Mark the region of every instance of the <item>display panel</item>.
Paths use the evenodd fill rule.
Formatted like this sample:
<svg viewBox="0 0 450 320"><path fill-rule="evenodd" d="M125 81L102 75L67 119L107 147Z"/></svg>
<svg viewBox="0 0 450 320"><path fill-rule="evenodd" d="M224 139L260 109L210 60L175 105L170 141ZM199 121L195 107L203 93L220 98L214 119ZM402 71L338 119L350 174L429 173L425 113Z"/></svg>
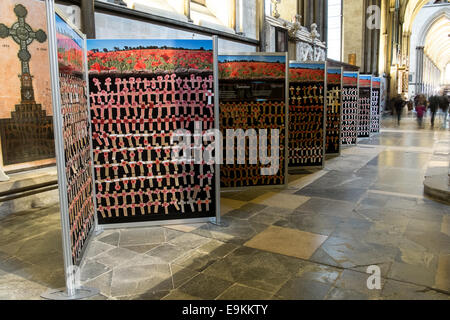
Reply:
<svg viewBox="0 0 450 320"><path fill-rule="evenodd" d="M342 97L342 68L327 68L327 103L326 112L327 116L326 121L326 140L325 144L326 154L340 154L341 136L341 117L342 109L341 105Z"/></svg>
<svg viewBox="0 0 450 320"><path fill-rule="evenodd" d="M217 190L215 186L216 175L214 163L196 160L188 156L181 158L172 156L180 151L174 137L179 137L179 129L187 130L189 134L200 136L204 131L215 128L214 84L214 53L212 40L88 40L88 50L91 110L93 137L97 204L99 225L212 217L216 216ZM185 155L198 151L203 152L209 143L203 139L196 145L189 144L184 150ZM200 126L198 135L195 130L196 123Z"/></svg>
<svg viewBox="0 0 450 320"><path fill-rule="evenodd" d="M380 97L381 83L381 79L378 77L373 77L372 80L371 106L371 133L379 133L380 131Z"/></svg>
<svg viewBox="0 0 450 320"><path fill-rule="evenodd" d="M343 78L342 105L342 122L341 137L343 145L353 145L357 144L358 132L358 125L359 111L358 107L359 95L359 88L358 84L359 80L359 72L344 72Z"/></svg>
<svg viewBox="0 0 450 320"><path fill-rule="evenodd" d="M370 137L371 127L371 91L372 93L371 87L372 75L360 75L359 80L359 101L358 108L359 112L358 123L358 137L361 138L366 137Z"/></svg>
<svg viewBox="0 0 450 320"><path fill-rule="evenodd" d="M86 73L86 46L85 39L72 28L60 15L56 13L56 34L58 58L60 101L60 109L58 115L62 115L62 126L67 194L72 259L75 265L80 261L84 247L94 225L93 176L91 150L89 109L87 92Z"/></svg>
<svg viewBox="0 0 450 320"><path fill-rule="evenodd" d="M241 55L219 55L220 113L220 123L223 136L223 153L225 161L221 168L221 186L227 188L234 188L255 186L284 185L286 181L286 166L285 162L286 140L286 75L287 63L286 54L253 54ZM226 139L230 132L234 132L236 139ZM258 139L259 145L251 142L250 135ZM244 141L245 146L238 148L238 141ZM270 158L270 164L266 163L264 158ZM255 158L256 162L250 159ZM252 129L254 134L250 134ZM230 141L234 142L230 146ZM265 131L267 135L263 136Z"/></svg>
<svg viewBox="0 0 450 320"><path fill-rule="evenodd" d="M0 95L0 124L1 146L4 166L47 159L55 158L55 148L53 135L51 88L49 67L48 46L48 33L46 23L46 10L43 2L36 0L1 0L0 5L0 52L2 68L2 77L0 77L0 87L2 91Z"/></svg>
<svg viewBox="0 0 450 320"><path fill-rule="evenodd" d="M289 106L289 168L320 166L324 165L325 142L324 131L325 112L326 80L326 68L325 63L320 62L312 63L291 62L289 66L289 97L290 101Z"/></svg>

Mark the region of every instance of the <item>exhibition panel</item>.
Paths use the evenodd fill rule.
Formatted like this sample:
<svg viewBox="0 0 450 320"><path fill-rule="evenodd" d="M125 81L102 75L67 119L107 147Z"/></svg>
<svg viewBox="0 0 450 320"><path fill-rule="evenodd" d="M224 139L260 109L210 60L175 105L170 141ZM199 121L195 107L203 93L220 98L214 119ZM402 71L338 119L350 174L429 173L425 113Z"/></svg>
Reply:
<svg viewBox="0 0 450 320"><path fill-rule="evenodd" d="M381 79L378 77L373 77L372 80L371 106L371 133L379 133L380 131L380 97L381 83Z"/></svg>
<svg viewBox="0 0 450 320"><path fill-rule="evenodd" d="M325 125L325 100L327 88L326 87L326 64L323 62L291 62L289 66L289 96L290 100L289 107L289 168L292 169L304 167L320 167L324 166L325 144L325 137L324 133Z"/></svg>
<svg viewBox="0 0 450 320"><path fill-rule="evenodd" d="M325 146L326 154L340 154L341 138L342 114L342 86L343 68L327 68L327 90L326 121L326 141Z"/></svg>
<svg viewBox="0 0 450 320"><path fill-rule="evenodd" d="M283 53L264 54L260 53L242 53L242 54L219 55L220 111L220 122L223 139L223 153L224 161L221 167L221 186L225 188L235 188L257 186L272 186L283 185L287 184L286 159L287 87L287 55Z"/></svg>
<svg viewBox="0 0 450 320"><path fill-rule="evenodd" d="M60 108L55 115L62 118L62 126L64 149L66 183L68 197L70 234L71 241L73 262L75 263L80 260L83 247L94 225L94 216L93 187L91 147L90 114L87 92L86 69L86 40L58 14L56 14L56 33L58 57L60 104Z"/></svg>
<svg viewBox="0 0 450 320"><path fill-rule="evenodd" d="M343 112L342 113L342 128L341 137L343 145L353 145L357 144L358 132L358 125L359 111L358 107L359 95L359 72L344 72L343 78L342 105Z"/></svg>
<svg viewBox="0 0 450 320"><path fill-rule="evenodd" d="M216 217L218 211L217 164L208 155L211 150L204 132L216 128L215 91L215 54L217 40L92 40L88 41L89 78L94 154L96 191L99 225L125 224Z"/></svg>
<svg viewBox="0 0 450 320"><path fill-rule="evenodd" d="M371 87L372 77L371 75L360 75L359 80L359 103L358 108L359 112L358 123L358 138L370 137L371 127L371 99L372 91Z"/></svg>
<svg viewBox="0 0 450 320"><path fill-rule="evenodd" d="M59 299L72 299L86 297L99 292L88 288L80 288L76 282L77 274L77 267L81 265L83 256L96 225L94 196L93 189L93 170L89 100L88 96L87 77L86 37L65 18L59 11L55 11L53 0L46 1L50 65L53 108L53 120L59 192L63 253L66 287L64 291L58 289L42 294L44 298Z"/></svg>

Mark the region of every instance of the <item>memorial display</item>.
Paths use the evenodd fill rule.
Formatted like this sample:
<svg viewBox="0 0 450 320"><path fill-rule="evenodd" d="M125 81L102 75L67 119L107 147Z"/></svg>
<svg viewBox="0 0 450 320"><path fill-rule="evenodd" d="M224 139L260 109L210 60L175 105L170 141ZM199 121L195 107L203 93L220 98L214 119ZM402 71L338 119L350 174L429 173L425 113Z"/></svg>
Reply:
<svg viewBox="0 0 450 320"><path fill-rule="evenodd" d="M87 93L86 70L86 55L85 39L79 34L56 13L56 35L58 59L60 102L60 108L57 115L62 117L62 127L64 152L66 185L67 189L68 213L73 264L77 264L81 259L82 251L94 225L94 216L95 212L93 198L93 186L91 149L90 116Z"/></svg>
<svg viewBox="0 0 450 320"><path fill-rule="evenodd" d="M340 154L341 136L341 123L342 125L341 117L342 109L341 105L342 99L342 68L327 68L327 98L326 115L327 115L326 122L326 138L325 149L326 154Z"/></svg>
<svg viewBox="0 0 450 320"><path fill-rule="evenodd" d="M342 105L342 120L341 139L343 145L353 145L357 144L358 132L358 127L359 111L358 107L359 95L359 89L358 85L359 79L359 72L344 72L343 78Z"/></svg>
<svg viewBox="0 0 450 320"><path fill-rule="evenodd" d="M52 113L52 104L50 90L50 80L46 18L46 12L44 3L36 0L1 0L0 5L0 55L2 59L2 76L0 80L0 87L2 91L0 99L0 129L3 164L7 165L53 158L55 157L55 150L53 136Z"/></svg>
<svg viewBox="0 0 450 320"><path fill-rule="evenodd" d="M216 164L210 162L196 161L190 156L194 152L204 152L208 144L202 140L183 149L183 157L174 158L173 154L180 154L179 146L174 141L179 129L187 130L193 134L198 124L200 134L207 130L215 128L215 112L214 53L212 40L88 40L88 50L90 91L98 220L100 225L199 218L215 217L217 212Z"/></svg>
<svg viewBox="0 0 450 320"><path fill-rule="evenodd" d="M233 188L257 186L282 185L286 184L286 118L287 112L286 95L286 81L287 61L286 54L250 54L246 55L227 55L219 56L220 112L220 128L223 135L223 157L232 154L221 167L221 186L225 188ZM230 145L227 141L227 132L235 132L236 141L244 141L246 148L238 148L238 143ZM259 135L259 143L251 143ZM259 162L250 160L259 156ZM268 158L272 158L269 165L267 162ZM247 134L251 135L254 131L253 137L249 138ZM279 148L275 145L274 140L279 144ZM274 154L274 147L279 154ZM263 137L264 133L268 134Z"/></svg>
<svg viewBox="0 0 450 320"><path fill-rule="evenodd" d="M289 168L324 166L325 144L324 128L325 124L325 110L326 82L326 68L325 63L321 62L308 63L298 62L291 62L289 66L289 163Z"/></svg>
<svg viewBox="0 0 450 320"><path fill-rule="evenodd" d="M379 133L380 131L380 97L381 83L381 79L378 77L373 77L372 80L371 106L371 133Z"/></svg>
<svg viewBox="0 0 450 320"><path fill-rule="evenodd" d="M371 87L372 75L360 75L359 80L359 99L358 108L359 112L358 121L358 138L370 137L371 127L371 98L372 92Z"/></svg>

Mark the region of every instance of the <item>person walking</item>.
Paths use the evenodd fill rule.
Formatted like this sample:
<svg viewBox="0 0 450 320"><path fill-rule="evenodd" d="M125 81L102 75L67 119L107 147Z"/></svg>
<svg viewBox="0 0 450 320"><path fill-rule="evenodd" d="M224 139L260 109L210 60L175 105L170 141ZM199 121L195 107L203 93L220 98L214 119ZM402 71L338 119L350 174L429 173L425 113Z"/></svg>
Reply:
<svg viewBox="0 0 450 320"><path fill-rule="evenodd" d="M418 98L417 102L416 111L419 128L422 128L423 126L423 118L425 114L426 110L426 100L425 96L421 95Z"/></svg>
<svg viewBox="0 0 450 320"><path fill-rule="evenodd" d="M449 108L449 100L448 96L445 93L441 96L439 96L439 107L442 111L444 115L444 127L448 126L447 125L447 120Z"/></svg>
<svg viewBox="0 0 450 320"><path fill-rule="evenodd" d="M394 101L394 106L395 112L397 116L397 125L400 125L401 117L403 110L404 107L406 102L402 99L401 95L398 94L395 98Z"/></svg>
<svg viewBox="0 0 450 320"><path fill-rule="evenodd" d="M435 118L437 112L439 107L440 102L440 98L437 96L431 96L429 99L429 107L431 114L431 128L434 128Z"/></svg>

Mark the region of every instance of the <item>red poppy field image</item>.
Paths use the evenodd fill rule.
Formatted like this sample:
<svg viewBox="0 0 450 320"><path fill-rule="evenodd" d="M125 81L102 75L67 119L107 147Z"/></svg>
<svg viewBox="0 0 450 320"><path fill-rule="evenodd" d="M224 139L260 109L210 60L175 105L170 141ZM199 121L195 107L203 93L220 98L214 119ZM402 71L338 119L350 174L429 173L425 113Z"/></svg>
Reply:
<svg viewBox="0 0 450 320"><path fill-rule="evenodd" d="M253 62L229 62L225 63L219 63L219 74L221 79L253 79L276 78L284 78L285 74L285 65L281 63Z"/></svg>
<svg viewBox="0 0 450 320"><path fill-rule="evenodd" d="M346 86L352 86L356 87L358 84L358 79L357 77L345 76L344 74L343 81L343 85Z"/></svg>
<svg viewBox="0 0 450 320"><path fill-rule="evenodd" d="M105 73L106 72L131 73L139 72L160 73L187 72L190 70L212 71L213 67L213 51L208 48L201 47L195 48L190 48L177 41L166 43L159 45L154 41L147 46L145 41L141 40L134 45L133 41L128 41L127 45L118 46L116 41L111 46L103 41L98 43L95 47L95 41L90 41L90 47L88 52L89 70L91 72Z"/></svg>
<svg viewBox="0 0 450 320"><path fill-rule="evenodd" d="M295 68L290 68L289 73L290 81L293 82L320 82L324 81L324 70L322 69L317 69Z"/></svg>
<svg viewBox="0 0 450 320"><path fill-rule="evenodd" d="M366 79L360 78L359 83L360 83L360 87L365 87L370 88L371 86L371 81L370 79Z"/></svg>
<svg viewBox="0 0 450 320"><path fill-rule="evenodd" d="M339 85L341 82L341 74L339 73L328 73L327 78L327 82L330 84L335 84Z"/></svg>
<svg viewBox="0 0 450 320"><path fill-rule="evenodd" d="M286 73L285 56L242 56L238 55L234 56L228 56L224 55L219 57L219 79L226 79L248 80L267 79L284 79Z"/></svg>
<svg viewBox="0 0 450 320"><path fill-rule="evenodd" d="M73 39L68 36L58 33L57 35L58 57L59 71L69 73L74 71L83 72L83 52L78 45Z"/></svg>

